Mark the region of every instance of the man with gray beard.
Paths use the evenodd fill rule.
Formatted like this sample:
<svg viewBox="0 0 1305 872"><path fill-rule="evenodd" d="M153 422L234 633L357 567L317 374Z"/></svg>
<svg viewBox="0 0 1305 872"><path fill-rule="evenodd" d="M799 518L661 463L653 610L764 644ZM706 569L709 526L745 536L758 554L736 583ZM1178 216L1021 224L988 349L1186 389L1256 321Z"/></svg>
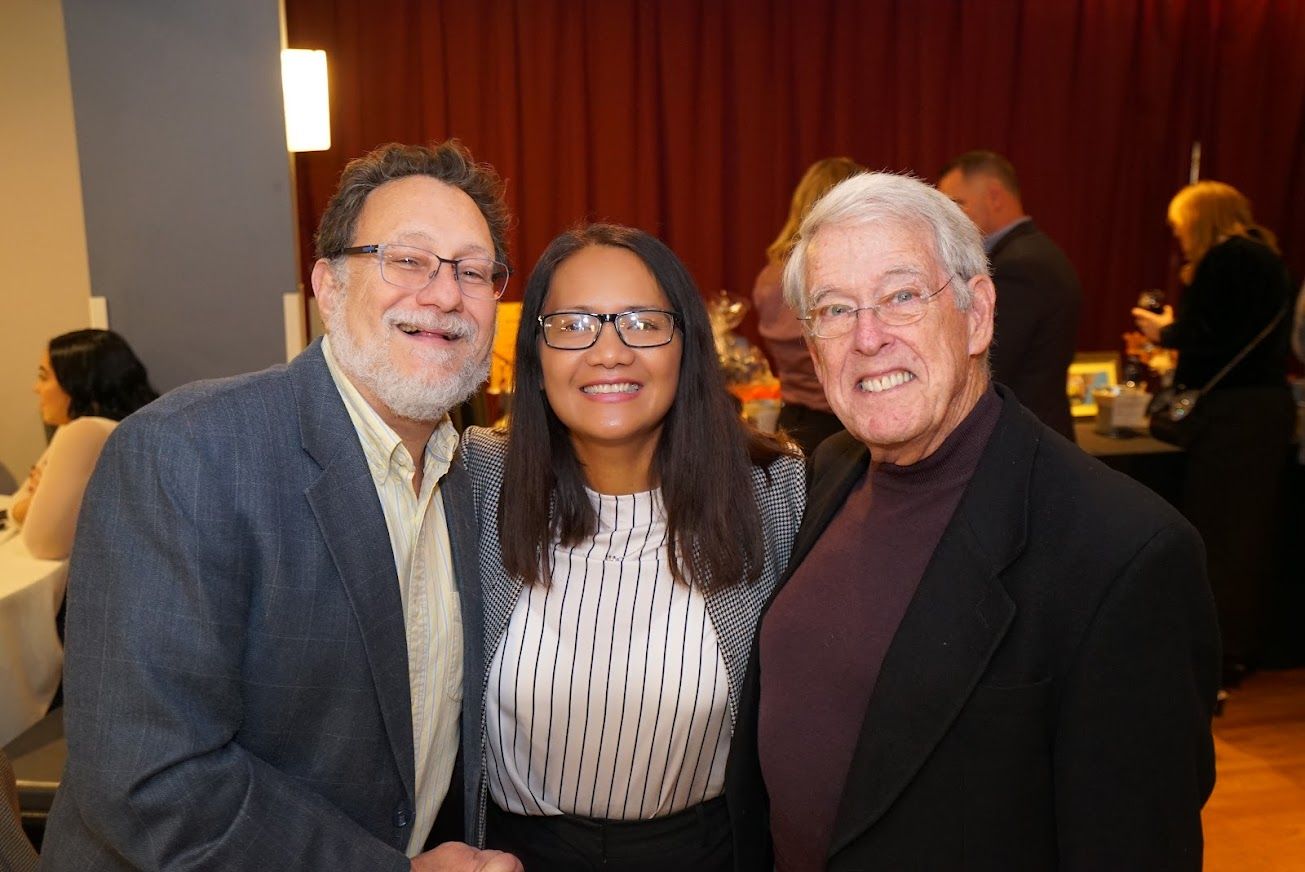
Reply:
<svg viewBox="0 0 1305 872"><path fill-rule="evenodd" d="M70 756L45 837L43 867L65 871L146 869L520 870L515 858L460 842L480 777L479 753L460 755L460 718L478 718L479 694L462 692L482 676L481 613L470 487L447 411L474 392L487 376L496 304L508 280L504 239L508 218L498 175L451 141L431 147L387 145L348 165L320 223L312 282L329 334L284 367L180 388L123 423L107 445L86 496L69 578L65 717Z"/></svg>

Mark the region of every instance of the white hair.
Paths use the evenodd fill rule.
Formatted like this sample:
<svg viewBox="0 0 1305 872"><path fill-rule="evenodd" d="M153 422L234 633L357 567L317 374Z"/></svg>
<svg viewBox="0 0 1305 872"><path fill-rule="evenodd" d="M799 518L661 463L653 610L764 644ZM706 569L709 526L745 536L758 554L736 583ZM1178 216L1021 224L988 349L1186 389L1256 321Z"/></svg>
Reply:
<svg viewBox="0 0 1305 872"><path fill-rule="evenodd" d="M819 230L827 226L857 226L882 225L912 228L932 236L935 255L943 268L952 276L953 294L957 308L967 310L971 304L970 278L989 275L988 262L978 229L955 203L934 188L909 174L863 173L845 180L834 187L811 208L800 226L797 239L785 267L782 280L785 300L801 317L808 314L806 278L807 248Z"/></svg>

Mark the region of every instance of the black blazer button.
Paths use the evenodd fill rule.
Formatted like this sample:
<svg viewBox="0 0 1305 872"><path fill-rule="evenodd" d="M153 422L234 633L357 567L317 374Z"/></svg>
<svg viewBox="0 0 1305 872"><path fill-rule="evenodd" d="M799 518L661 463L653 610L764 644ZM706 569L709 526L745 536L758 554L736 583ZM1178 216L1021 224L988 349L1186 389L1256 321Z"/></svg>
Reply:
<svg viewBox="0 0 1305 872"><path fill-rule="evenodd" d="M406 828L410 823L410 819L408 810L405 805L401 804L396 809L393 819L394 826L398 828Z"/></svg>

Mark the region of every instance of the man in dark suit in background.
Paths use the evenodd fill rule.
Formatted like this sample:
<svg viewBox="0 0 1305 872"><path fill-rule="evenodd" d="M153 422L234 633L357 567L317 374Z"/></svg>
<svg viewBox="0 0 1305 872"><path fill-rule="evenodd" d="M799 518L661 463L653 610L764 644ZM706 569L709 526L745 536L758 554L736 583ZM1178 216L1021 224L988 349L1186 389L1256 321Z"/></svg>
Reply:
<svg viewBox="0 0 1305 872"><path fill-rule="evenodd" d="M1019 401L1055 430L1073 441L1073 428L1066 388L1066 373L1075 352L1082 295L1080 283L1074 268L1059 247L1037 227L1023 209L1017 177L1010 161L991 151L968 151L944 167L937 187L960 206L981 231L997 293L997 307L990 359L994 380L1011 388Z"/></svg>
<svg viewBox="0 0 1305 872"><path fill-rule="evenodd" d="M1219 679L1218 639L1201 543L1192 526L1158 496L1056 437L1005 388L991 384L986 363L995 295L977 229L950 200L919 180L869 173L843 182L818 202L806 218L784 274L785 297L808 328L817 375L846 432L828 439L814 455L808 502L786 581L765 612L743 695L725 784L736 826L737 869L771 869L765 834L769 823L778 870L1200 870L1202 854L1201 809L1215 778L1210 720Z"/></svg>
<svg viewBox="0 0 1305 872"><path fill-rule="evenodd" d="M42 867L52 870L342 870L408 872L520 870L514 858L451 841L423 850L446 832L440 807L462 809L446 830L456 840L476 808L480 752L464 753L465 784L455 777L460 715L477 738L482 651L476 532L470 484L447 411L475 390L487 375L496 303L507 280L503 239L508 218L498 177L453 141L433 147L385 146L347 166L319 227L313 284L329 333L284 367L180 388L122 422L108 443L86 495L70 570L65 678L69 758L44 841Z"/></svg>

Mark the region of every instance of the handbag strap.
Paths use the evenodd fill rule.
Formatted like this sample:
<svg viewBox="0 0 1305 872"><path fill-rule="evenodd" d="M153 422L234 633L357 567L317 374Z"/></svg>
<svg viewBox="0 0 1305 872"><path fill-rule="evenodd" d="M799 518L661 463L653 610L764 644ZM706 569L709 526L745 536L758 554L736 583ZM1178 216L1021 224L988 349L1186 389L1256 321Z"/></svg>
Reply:
<svg viewBox="0 0 1305 872"><path fill-rule="evenodd" d="M1202 397L1209 391L1224 377L1262 341L1267 337L1282 319L1286 312L1286 307L1278 311L1274 318L1243 348L1200 389L1198 393Z"/></svg>

